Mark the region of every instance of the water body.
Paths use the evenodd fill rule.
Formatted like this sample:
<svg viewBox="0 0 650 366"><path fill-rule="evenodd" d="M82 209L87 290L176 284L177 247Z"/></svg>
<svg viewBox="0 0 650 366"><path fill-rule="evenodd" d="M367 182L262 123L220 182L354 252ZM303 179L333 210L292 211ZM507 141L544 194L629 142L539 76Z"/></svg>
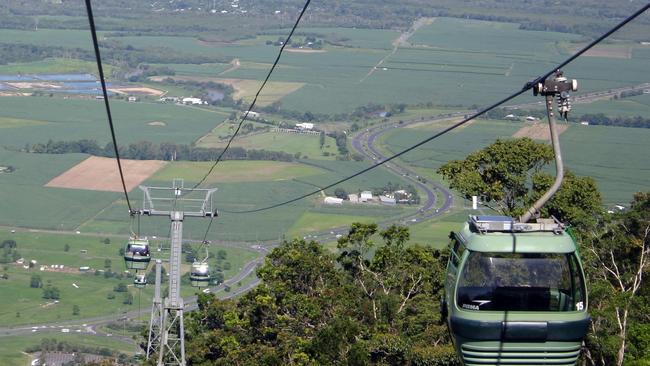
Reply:
<svg viewBox="0 0 650 366"><path fill-rule="evenodd" d="M37 80L34 76L24 75L0 75L0 81L11 81L22 82L27 81L25 82L33 81L37 81L38 79Z"/></svg>
<svg viewBox="0 0 650 366"><path fill-rule="evenodd" d="M34 76L37 80L52 81L60 81L64 82L69 81L95 81L98 79L94 75L88 74L39 74Z"/></svg>
<svg viewBox="0 0 650 366"><path fill-rule="evenodd" d="M50 93L83 94L81 95L102 95L101 84L94 75L90 74L44 74L22 75L0 75L0 90L6 90L15 89L8 85L1 82L19 82L46 83L51 84L56 87L44 87L34 88L43 92ZM106 83L107 87L112 87L113 83ZM109 92L108 95L115 95L115 93Z"/></svg>
<svg viewBox="0 0 650 366"><path fill-rule="evenodd" d="M85 82L90 82L98 80L94 75L90 74L34 74L32 75L0 75L0 81L30 82L42 81L63 82L70 82L74 81Z"/></svg>

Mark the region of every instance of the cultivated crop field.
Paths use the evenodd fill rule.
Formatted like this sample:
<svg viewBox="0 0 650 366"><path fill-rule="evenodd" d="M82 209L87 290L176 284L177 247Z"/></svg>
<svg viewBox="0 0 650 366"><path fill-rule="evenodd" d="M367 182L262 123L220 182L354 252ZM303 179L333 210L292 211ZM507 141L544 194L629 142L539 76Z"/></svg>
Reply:
<svg viewBox="0 0 650 366"><path fill-rule="evenodd" d="M650 130L646 129L612 127L606 126L591 126L571 125L560 137L566 167L579 175L591 176L595 179L603 195L604 203L609 204L619 203L624 204L631 200L633 193L647 189L645 182L650 181L650 172L647 168L647 142L650 138ZM427 169L435 170L449 160L462 159L470 153L491 144L497 138L509 138L525 124L518 122L490 121L481 119L464 128L456 130L408 154L405 159L408 163ZM388 150L395 152L423 139L427 135L432 135L439 127L432 126L399 130L389 133L384 142Z"/></svg>
<svg viewBox="0 0 650 366"><path fill-rule="evenodd" d="M342 208L321 207L323 196L317 195L267 212L247 213L235 213L269 206L315 190L351 173L366 167L368 163L302 160L298 163L243 161L226 161L218 165L202 187L217 187L213 202L220 212L210 230L209 239L229 241L259 241L276 240L286 235L290 229L297 233L301 228L295 223L307 212L315 211L341 215L364 216L375 219L397 216L408 212L411 208L378 206L369 208L346 206ZM172 162L148 180L144 185L169 186L173 178L184 178L186 187L190 187L208 171L210 163ZM119 233L128 230L129 223L125 214L126 210L124 201L116 201L83 225L80 230L92 232ZM400 182L401 178L381 170L375 170L340 186L352 193L359 191L383 186L389 182ZM167 235L169 228L168 218L141 218L142 231L161 236ZM187 219L184 230L188 238L202 239L207 226L207 220ZM135 192L132 196L136 206L140 205L141 195ZM333 195L334 188L325 193Z"/></svg>
<svg viewBox="0 0 650 366"><path fill-rule="evenodd" d="M45 187L53 187L99 191L122 192L123 188L116 159L92 156L80 163L48 182ZM165 165L165 162L152 160L135 160L121 159L121 165L127 191L131 191L146 179Z"/></svg>
<svg viewBox="0 0 650 366"><path fill-rule="evenodd" d="M83 73L95 73L97 69L96 63L94 62L70 59L53 58L49 58L44 60L31 62L19 63L11 63L4 65L0 65L0 74L31 74L54 73L58 73L62 74L78 72ZM113 68L111 65L106 65L104 70L108 73L112 72Z"/></svg>
<svg viewBox="0 0 650 366"><path fill-rule="evenodd" d="M103 102L96 100L67 99L43 97L0 97L0 117L10 119L21 119L27 121L23 126L14 122L10 128L3 128L0 137L0 145L22 148L25 144L46 143L50 139L57 141L64 140L95 139L102 147L111 140ZM189 144L208 132L227 117L226 113L170 104L146 103L131 103L114 100L111 104L118 141L121 145L142 141L150 141L155 143L170 142ZM152 122L163 122L165 125L149 124Z"/></svg>
<svg viewBox="0 0 650 366"><path fill-rule="evenodd" d="M320 135L315 135L301 134L270 131L271 132L254 133L247 135L239 135L230 146L237 147L242 147L246 149L261 149L269 151L279 151L288 153L292 155L299 153L299 156L314 159L334 160L338 153L335 139L328 136L325 137L323 148L320 148ZM200 143L196 146L203 147L212 147L223 148L226 144L228 140L225 136L231 136L234 130L227 130L224 123L211 133L201 138ZM218 137L223 135L223 139Z"/></svg>
<svg viewBox="0 0 650 366"><path fill-rule="evenodd" d="M329 45L321 53L289 52L284 55L271 81L282 82L306 83L299 91L290 93L281 99L283 106L289 109L326 113L339 113L369 103L406 103L433 102L439 105L449 104L480 105L495 101L495 95L506 95L548 69L549 65L567 56L576 47L572 44L581 40L579 36L570 34L519 30L516 24L445 18L437 18L431 24L423 26L393 52L398 33L393 31L309 28L304 30L325 37L343 39L335 46ZM277 49L264 43L269 37L265 36L229 44L209 44L190 37L129 36L117 38L120 42L138 47L163 46L188 54L238 58L242 65L227 72L228 79L260 80L264 77ZM646 60L634 44L622 46L630 50L630 58L590 57L580 59L565 70L573 77L581 79L581 91L601 90L639 82L638 76L646 69ZM181 74L197 77L213 77L224 71L221 66L215 69L205 68L203 75L200 67L183 68L174 66ZM608 70L613 68L619 70L614 77ZM490 93L485 93L485 85L490 85ZM385 60L374 71L380 60Z"/></svg>
<svg viewBox="0 0 650 366"><path fill-rule="evenodd" d="M240 182L253 181L277 181L288 180L323 173L318 168L297 163L262 161L224 161L219 163L218 168L206 179L205 184L216 183ZM189 182L198 182L208 171L214 162L173 162L150 178L152 181L169 182L176 178L182 178Z"/></svg>
<svg viewBox="0 0 650 366"><path fill-rule="evenodd" d="M43 187L47 182L87 158L87 155L79 154L51 155L31 154L15 152L0 149L0 166L14 166L16 171L9 173L0 173L0 199L3 208L0 212L0 225L67 230L72 230L84 221L91 217L118 198L118 194L110 192L100 192Z"/></svg>
<svg viewBox="0 0 650 366"><path fill-rule="evenodd" d="M649 119L650 113L650 94L644 94L642 95L614 100L598 101L587 104L581 104L575 108L580 114L593 113L602 113L609 116L631 116L629 117L642 116Z"/></svg>

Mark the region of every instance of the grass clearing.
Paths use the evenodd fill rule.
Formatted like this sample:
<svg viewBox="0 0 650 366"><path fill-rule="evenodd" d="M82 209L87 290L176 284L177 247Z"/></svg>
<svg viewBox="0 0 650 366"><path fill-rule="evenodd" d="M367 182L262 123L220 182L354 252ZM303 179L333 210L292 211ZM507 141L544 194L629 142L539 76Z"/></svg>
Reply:
<svg viewBox="0 0 650 366"><path fill-rule="evenodd" d="M48 333L42 334L35 334L19 336L5 337L0 338L0 363L4 366L23 366L28 365L31 360L30 356L23 351L29 347L39 345L43 339L50 339L54 338L60 341L64 341L75 344L92 347L107 348L128 354L133 354L135 350L132 344L122 342L118 340L105 337L74 334Z"/></svg>
<svg viewBox="0 0 650 366"><path fill-rule="evenodd" d="M17 128L30 126L39 126L47 124L47 122L43 121L16 118L0 117L0 129L9 128Z"/></svg>
<svg viewBox="0 0 650 366"><path fill-rule="evenodd" d="M448 221L442 221L427 221L413 225L409 227L411 235L410 242L433 247L437 249L442 249L448 245L449 241L449 232L459 230L462 222Z"/></svg>
<svg viewBox="0 0 650 366"><path fill-rule="evenodd" d="M287 238L301 237L309 233L326 231L328 229L336 227L349 227L353 222L370 223L375 221L372 217L364 216L347 215L337 214L330 214L314 212L305 212L287 232Z"/></svg>
<svg viewBox="0 0 650 366"><path fill-rule="evenodd" d="M149 307L154 289L150 286L140 291L132 288L132 278L105 278L101 273L95 274L96 269L104 270L107 259L113 272L122 273L125 269L123 259L118 250L124 246L125 237L109 237L109 244L104 243L105 237L22 231L11 233L4 228L0 233L0 240L12 239L17 242L17 250L26 261L37 260L35 268L27 269L15 264L6 264L9 280L0 280L0 290L4 294L0 299L0 322L3 326L70 320L113 314ZM248 262L258 257L258 253L244 247L222 246L214 244L209 249L212 254L211 265L216 265L216 251L223 249L227 253L225 261L230 262L230 269L224 271L225 278L231 278ZM41 276L44 288L49 284L60 289L61 297L58 303L42 298L43 292L42 288L30 288L30 280L33 275ZM124 293L114 293L112 288L120 283L127 283L134 298L133 305L123 305ZM168 249L168 239L156 239L151 241L152 252L154 256L160 255L155 249L159 244ZM189 286L184 287L183 296L192 295L196 290ZM72 305L78 305L82 311L79 316L72 315ZM50 265L64 265L64 270L52 269ZM79 272L78 268L84 266L92 268L87 272ZM106 299L111 292L115 294L115 299ZM42 265L48 266L48 270L40 271ZM189 270L189 265L185 264L184 268Z"/></svg>
<svg viewBox="0 0 650 366"><path fill-rule="evenodd" d="M278 181L289 180L321 173L323 171L314 167L296 163L268 161L223 161L215 171L206 180L206 184L213 183L248 182ZM208 172L213 163L211 162L172 162L153 176L152 175L151 180L171 182L175 178L182 178L188 181L197 182ZM220 174L220 172L227 172L227 174Z"/></svg>

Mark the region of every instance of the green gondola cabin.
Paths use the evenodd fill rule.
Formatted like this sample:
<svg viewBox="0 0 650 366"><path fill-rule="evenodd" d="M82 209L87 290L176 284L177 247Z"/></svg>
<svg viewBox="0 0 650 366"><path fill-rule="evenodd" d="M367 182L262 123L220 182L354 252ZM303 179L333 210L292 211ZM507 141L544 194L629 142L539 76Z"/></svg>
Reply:
<svg viewBox="0 0 650 366"><path fill-rule="evenodd" d="M488 365L576 365L590 320L587 310L587 296L583 270L576 244L561 224L548 220L536 223L517 223L513 218L504 216L471 216L460 231L453 234L443 302L443 314L449 327L456 350L465 366Z"/></svg>

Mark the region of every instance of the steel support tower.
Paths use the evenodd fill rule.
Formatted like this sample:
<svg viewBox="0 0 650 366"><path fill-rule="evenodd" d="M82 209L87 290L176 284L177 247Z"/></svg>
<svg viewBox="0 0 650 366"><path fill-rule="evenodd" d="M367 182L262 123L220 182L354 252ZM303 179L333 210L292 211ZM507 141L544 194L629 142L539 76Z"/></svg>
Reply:
<svg viewBox="0 0 650 366"><path fill-rule="evenodd" d="M153 301L149 328L147 348L146 355L146 359L148 359L159 351L161 338L160 340L163 318L163 314L161 292L161 278L162 260L158 259L155 262L155 284Z"/></svg>
<svg viewBox="0 0 650 366"><path fill-rule="evenodd" d="M175 179L172 187L153 187L139 186L144 193L143 208L140 214L151 216L165 216L170 218L171 222L170 238L171 244L169 262L169 293L160 303L159 282L159 269L160 263L156 262L157 286L158 296L154 298L154 309L158 298L161 313L157 319L152 312L147 357L151 357L156 350L158 355L158 366L169 365L185 366L184 309L183 300L181 296L181 270L183 231L183 221L185 217L212 217L218 215L212 206L212 194L218 189L184 189L183 180Z"/></svg>

